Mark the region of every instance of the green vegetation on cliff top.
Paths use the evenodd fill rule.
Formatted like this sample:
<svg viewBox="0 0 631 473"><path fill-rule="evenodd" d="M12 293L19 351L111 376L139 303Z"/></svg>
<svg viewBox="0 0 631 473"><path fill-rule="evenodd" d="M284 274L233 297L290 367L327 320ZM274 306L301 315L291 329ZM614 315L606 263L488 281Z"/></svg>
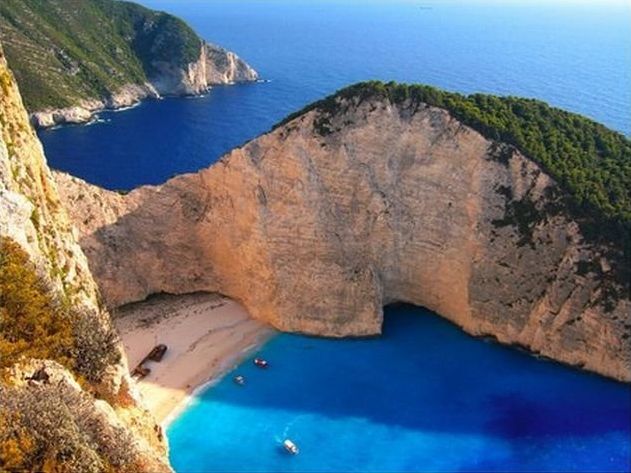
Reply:
<svg viewBox="0 0 631 473"><path fill-rule="evenodd" d="M319 110L321 114L316 123L319 133L326 134L332 132L329 118L346 107L345 103L350 100L360 103L369 99L383 99L395 104L408 103L412 108L424 104L442 108L463 123L476 130L489 139L514 146L526 156L541 165L572 197L573 213L595 218L604 225L614 223L615 232L627 233L631 225L631 141L623 135L582 116L552 107L541 101L531 99L475 94L467 96L422 85L410 85L370 81L350 86L289 116L278 125L284 124L310 110Z"/></svg>
<svg viewBox="0 0 631 473"><path fill-rule="evenodd" d="M0 38L28 109L32 111L70 106L83 99L105 98L125 84L142 84L155 73L154 61L165 61L178 66L183 66L198 59L202 42L192 29L181 20L166 13L153 11L133 3L113 0L0 0Z"/></svg>

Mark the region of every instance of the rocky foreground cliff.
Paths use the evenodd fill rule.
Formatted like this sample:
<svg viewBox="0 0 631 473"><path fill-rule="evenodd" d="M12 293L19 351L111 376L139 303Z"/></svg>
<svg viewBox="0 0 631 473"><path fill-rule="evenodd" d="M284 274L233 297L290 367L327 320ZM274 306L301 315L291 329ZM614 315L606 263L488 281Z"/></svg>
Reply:
<svg viewBox="0 0 631 473"><path fill-rule="evenodd" d="M34 124L43 127L64 123L81 123L91 120L97 111L131 106L142 99L173 95L193 95L205 92L210 86L257 80L257 72L234 53L204 41L183 21L166 13L154 11L133 3L110 0L40 0L36 1L4 0L0 4L0 36Z"/></svg>
<svg viewBox="0 0 631 473"><path fill-rule="evenodd" d="M428 307L472 334L490 336L562 362L626 381L631 381L631 304L624 276L628 266L620 246L586 234L590 217L579 217L568 202L568 193L542 167L513 147L489 139L455 118L449 111L407 97L407 92L396 98L360 92L340 94L297 115L269 133L232 152L206 170L174 178L161 186L140 188L125 196L97 188L61 173L56 180L80 234L80 242L107 304L112 308L156 293L219 292L241 301L252 315L282 330L337 337L377 335L381 332L384 304L402 301Z"/></svg>
<svg viewBox="0 0 631 473"><path fill-rule="evenodd" d="M99 292L77 240L75 230L62 204L39 142L31 126L13 77L0 47L0 471L137 472L171 472L166 457L166 445L160 428L142 405L128 371L121 345L110 323L109 315L100 302Z"/></svg>

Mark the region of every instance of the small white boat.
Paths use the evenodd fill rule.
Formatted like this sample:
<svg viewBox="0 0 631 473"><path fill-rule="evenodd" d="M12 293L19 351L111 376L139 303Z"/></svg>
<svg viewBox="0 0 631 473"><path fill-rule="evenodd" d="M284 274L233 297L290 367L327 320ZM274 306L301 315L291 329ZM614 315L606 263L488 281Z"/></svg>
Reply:
<svg viewBox="0 0 631 473"><path fill-rule="evenodd" d="M240 375L233 377L233 381L238 385L242 385L241 386L245 385L245 380L244 376Z"/></svg>
<svg viewBox="0 0 631 473"><path fill-rule="evenodd" d="M297 455L299 452L299 450L297 446L294 442L289 439L285 439L283 443L283 446L287 452L293 455Z"/></svg>

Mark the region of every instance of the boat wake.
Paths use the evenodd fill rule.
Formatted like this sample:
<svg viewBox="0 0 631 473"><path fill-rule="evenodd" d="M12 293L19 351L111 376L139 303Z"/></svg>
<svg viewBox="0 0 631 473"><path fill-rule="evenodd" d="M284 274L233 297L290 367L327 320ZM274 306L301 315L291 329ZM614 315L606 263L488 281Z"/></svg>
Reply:
<svg viewBox="0 0 631 473"><path fill-rule="evenodd" d="M285 425L284 429L281 435L280 436L276 435L275 437L275 441L280 445L282 445L285 440L290 437L289 433L298 420L303 417L307 417L304 413L295 417Z"/></svg>

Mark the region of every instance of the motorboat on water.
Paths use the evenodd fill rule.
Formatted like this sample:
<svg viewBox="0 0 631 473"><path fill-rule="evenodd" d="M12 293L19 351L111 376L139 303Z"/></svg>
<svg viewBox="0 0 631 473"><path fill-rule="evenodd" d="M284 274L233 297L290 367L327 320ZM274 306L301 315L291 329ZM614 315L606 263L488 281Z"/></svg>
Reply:
<svg viewBox="0 0 631 473"><path fill-rule="evenodd" d="M299 450L297 446L293 441L289 439L285 439L283 442L283 446L284 448L289 454L293 455L297 455L299 452Z"/></svg>
<svg viewBox="0 0 631 473"><path fill-rule="evenodd" d="M258 357L253 360L254 365L260 368L266 368L268 367L268 363L267 360L260 358L259 359Z"/></svg>
<svg viewBox="0 0 631 473"><path fill-rule="evenodd" d="M245 385L245 380L244 376L240 375L238 375L234 377L233 380L236 384L241 386Z"/></svg>

